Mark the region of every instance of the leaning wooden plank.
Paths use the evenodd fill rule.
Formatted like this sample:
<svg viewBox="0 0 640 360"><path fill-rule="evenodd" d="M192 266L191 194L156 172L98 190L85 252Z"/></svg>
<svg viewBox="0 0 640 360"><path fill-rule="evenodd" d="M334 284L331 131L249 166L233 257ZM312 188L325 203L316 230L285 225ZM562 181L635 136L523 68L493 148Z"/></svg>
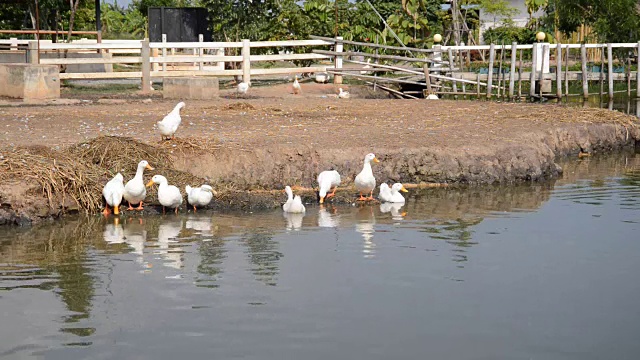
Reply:
<svg viewBox="0 0 640 360"><path fill-rule="evenodd" d="M242 69L238 69L236 70L207 70L199 71L201 70L173 71L151 71L151 77L169 77L192 76L231 76L242 75Z"/></svg>
<svg viewBox="0 0 640 360"><path fill-rule="evenodd" d="M139 78L143 77L141 72L109 72L107 73L60 73L60 79L110 79Z"/></svg>
<svg viewBox="0 0 640 360"><path fill-rule="evenodd" d="M378 67L379 68L388 69L404 72L410 73L418 75L422 75L424 71L420 71L415 68L407 68L387 65L379 64L373 64L365 62L344 59L343 61L350 63L358 64L363 65L368 65L372 67L364 70L371 71L376 71Z"/></svg>
<svg viewBox="0 0 640 360"><path fill-rule="evenodd" d="M331 59L332 56L317 54L310 53L306 54L285 54L263 55L250 55L250 62L265 61L275 61L298 60L314 60Z"/></svg>
<svg viewBox="0 0 640 360"><path fill-rule="evenodd" d="M370 85L376 85L376 87L377 87L393 94L396 95L403 97L405 96L414 99L418 99L417 97L404 93L379 84L375 84L371 82L368 81L364 82Z"/></svg>
<svg viewBox="0 0 640 360"><path fill-rule="evenodd" d="M306 46L335 45L335 40L330 41L320 40L297 40L275 41L253 41L249 44L251 48L258 47L285 47Z"/></svg>
<svg viewBox="0 0 640 360"><path fill-rule="evenodd" d="M361 52L336 52L330 51L313 49L313 53L335 56L362 56L379 59L385 59L402 61L415 62L427 62L431 63L434 62L433 60L424 58L415 58L399 56L389 55L385 55L373 54Z"/></svg>
<svg viewBox="0 0 640 360"><path fill-rule="evenodd" d="M56 58L50 59L44 58L40 59L40 64L47 65L58 65L81 64L133 64L142 62L142 57L115 57L113 58Z"/></svg>
<svg viewBox="0 0 640 360"><path fill-rule="evenodd" d="M404 83L418 85L425 86L425 83L421 82L406 80L390 78L383 77L379 77L367 75L355 74L347 73L349 72L333 71L327 68L327 71L333 74L341 75L346 76L352 77L360 79L374 79L379 82L400 83Z"/></svg>
<svg viewBox="0 0 640 360"><path fill-rule="evenodd" d="M336 39L325 37L311 35L310 38L315 39L324 40L328 42L334 42L332 43L338 42L346 44L356 45L369 47L374 48L393 50L402 51L406 51L422 53L432 53L436 51L432 49L423 49L404 47L393 46L383 45L371 43L342 40L337 41Z"/></svg>
<svg viewBox="0 0 640 360"><path fill-rule="evenodd" d="M242 48L242 42L154 42L150 44L150 48L173 48L177 49L192 48L205 48L203 49L212 48Z"/></svg>
<svg viewBox="0 0 640 360"><path fill-rule="evenodd" d="M315 67L307 67L285 68L279 68L259 69L251 68L251 75L260 75L281 74L294 74L298 73L319 72L326 72L326 66L317 66Z"/></svg>
<svg viewBox="0 0 640 360"><path fill-rule="evenodd" d="M242 61L242 56L230 56L208 55L199 56L189 55L184 56L165 56L151 57L150 62L153 63L182 63L205 62L225 62Z"/></svg>

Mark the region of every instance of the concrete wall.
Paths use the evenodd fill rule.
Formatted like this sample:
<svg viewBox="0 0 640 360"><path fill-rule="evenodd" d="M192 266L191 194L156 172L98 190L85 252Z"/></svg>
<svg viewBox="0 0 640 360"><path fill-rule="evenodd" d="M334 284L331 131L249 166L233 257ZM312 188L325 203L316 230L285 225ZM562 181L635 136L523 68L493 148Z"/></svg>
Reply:
<svg viewBox="0 0 640 360"><path fill-rule="evenodd" d="M211 99L219 97L219 85L218 78L206 77L176 77L174 78L168 77L163 78L163 98L172 99Z"/></svg>
<svg viewBox="0 0 640 360"><path fill-rule="evenodd" d="M15 98L23 98L25 101L32 100L53 99L60 98L60 83L58 65L12 64L0 64L0 96L5 96Z"/></svg>

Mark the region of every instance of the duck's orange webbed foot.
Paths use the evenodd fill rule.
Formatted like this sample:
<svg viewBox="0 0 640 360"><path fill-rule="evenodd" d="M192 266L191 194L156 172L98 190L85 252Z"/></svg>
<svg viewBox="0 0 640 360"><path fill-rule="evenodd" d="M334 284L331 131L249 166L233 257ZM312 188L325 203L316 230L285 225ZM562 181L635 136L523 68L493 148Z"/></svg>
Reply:
<svg viewBox="0 0 640 360"><path fill-rule="evenodd" d="M143 203L143 201L140 201L139 205L136 209L135 207L135 210L139 210L140 211L144 209L142 205Z"/></svg>

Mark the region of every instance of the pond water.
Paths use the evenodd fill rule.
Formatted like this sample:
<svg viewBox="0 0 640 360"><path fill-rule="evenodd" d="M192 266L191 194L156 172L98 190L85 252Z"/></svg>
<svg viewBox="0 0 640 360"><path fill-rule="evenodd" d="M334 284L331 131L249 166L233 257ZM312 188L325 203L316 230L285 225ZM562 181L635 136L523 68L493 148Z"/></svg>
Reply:
<svg viewBox="0 0 640 360"><path fill-rule="evenodd" d="M636 359L640 353L640 280L640 155L627 153L567 162L563 179L542 184L458 189L446 188L412 191L406 205L399 208L378 205L309 207L305 217L284 217L281 211L235 214L210 213L121 218L72 218L32 229L2 228L0 235L0 359L14 359L402 359Z"/></svg>

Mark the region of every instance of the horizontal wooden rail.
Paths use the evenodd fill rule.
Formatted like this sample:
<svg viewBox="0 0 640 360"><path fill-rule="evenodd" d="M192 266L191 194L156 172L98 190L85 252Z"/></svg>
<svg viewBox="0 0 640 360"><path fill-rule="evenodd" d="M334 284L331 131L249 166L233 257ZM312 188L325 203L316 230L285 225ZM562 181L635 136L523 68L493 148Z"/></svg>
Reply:
<svg viewBox="0 0 640 360"><path fill-rule="evenodd" d="M38 34L52 35L57 34L63 36L68 34L68 31L43 30L0 30L0 34L35 34L40 33ZM72 35L96 35L99 33L96 31L76 31L72 31Z"/></svg>
<svg viewBox="0 0 640 360"><path fill-rule="evenodd" d="M156 57L151 57L150 60L151 63L183 63L206 62L237 62L242 61L242 56L231 56L209 55L197 56L199 55L180 55L176 56Z"/></svg>
<svg viewBox="0 0 640 360"><path fill-rule="evenodd" d="M332 45L336 43L334 40L330 41L320 40L289 40L285 41L254 41L250 42L250 48L269 47L285 47L308 46Z"/></svg>
<svg viewBox="0 0 640 360"><path fill-rule="evenodd" d="M274 61L297 60L303 60L326 59L331 59L332 57L327 55L317 54L303 54L284 54L262 55L250 55L250 62L265 61Z"/></svg>
<svg viewBox="0 0 640 360"><path fill-rule="evenodd" d="M340 39L340 40L324 37L311 35L310 38L315 39L323 40L328 42L331 41L334 43L338 42L339 43L370 47L373 48L377 48L390 50L403 51L417 52L424 53L432 53L435 51L431 49L424 49L404 47L393 46L376 44L363 42L359 42Z"/></svg>
<svg viewBox="0 0 640 360"><path fill-rule="evenodd" d="M44 43L40 42L40 50L97 50L120 49L141 49L141 43L95 43L91 44L87 43L79 43L81 44L73 43Z"/></svg>
<svg viewBox="0 0 640 360"><path fill-rule="evenodd" d="M142 73L138 71L139 72L116 72L94 73L60 73L60 79L66 80L75 79L112 79L126 79L135 78L139 79L142 77Z"/></svg>
<svg viewBox="0 0 640 360"><path fill-rule="evenodd" d="M186 48L193 49L207 49L230 48L242 48L242 42L153 42L148 45L151 49L158 48L156 49L169 48L182 49Z"/></svg>
<svg viewBox="0 0 640 360"><path fill-rule="evenodd" d="M97 57L95 58L40 58L40 64L49 65L60 65L83 64L134 64L143 62L141 57L121 57L107 58Z"/></svg>

